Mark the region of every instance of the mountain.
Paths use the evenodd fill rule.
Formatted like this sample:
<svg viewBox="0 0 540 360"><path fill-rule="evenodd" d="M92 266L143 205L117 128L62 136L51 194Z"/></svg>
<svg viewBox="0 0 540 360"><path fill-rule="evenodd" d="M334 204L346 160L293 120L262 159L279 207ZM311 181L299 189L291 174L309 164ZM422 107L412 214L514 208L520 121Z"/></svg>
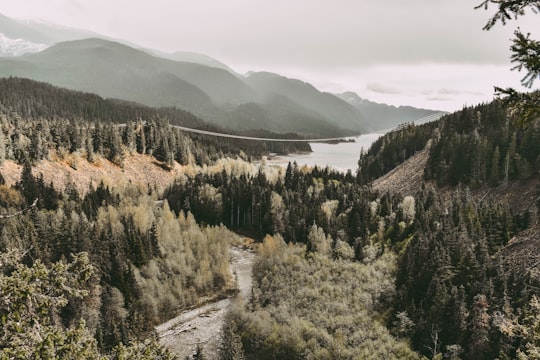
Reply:
<svg viewBox="0 0 540 360"><path fill-rule="evenodd" d="M103 96L139 102L153 106L168 104L186 108L189 104L191 108L208 106L211 102L210 98L201 90L195 86L173 76L168 76L152 69L152 57L143 53L119 44L115 44L96 39L68 42L55 45L39 53L26 55L21 57L0 59L0 75L25 77L72 89L90 92Z"/></svg>
<svg viewBox="0 0 540 360"><path fill-rule="evenodd" d="M0 14L0 57L13 56L18 56L27 53L33 53L41 51L48 47L60 42L85 39L90 38L97 38L120 42L121 43L133 47L138 48L138 46L126 41L118 40L90 31L60 26L40 21L28 20L21 20L10 18L4 15ZM217 60L206 55L192 52L180 51L172 53L167 53L151 49L145 49L149 54L159 57L182 62L189 62L221 69L236 74L232 69L225 64Z"/></svg>
<svg viewBox="0 0 540 360"><path fill-rule="evenodd" d="M303 107L296 103L286 96L276 95L263 102L243 104L230 111L230 123L232 128L241 129L259 129L263 124L265 130L277 132L293 132L300 133L306 136L315 138L326 137L338 137L350 134L350 130L346 130L338 127L314 111Z"/></svg>
<svg viewBox="0 0 540 360"><path fill-rule="evenodd" d="M338 124L309 107L310 102L303 100L304 106L281 94L263 97L258 90L252 88L249 83L225 70L188 62L181 62L160 58L117 42L94 38L60 43L52 46L38 53L0 59L0 76L12 76L25 77L72 89L96 93L101 96L138 102L151 106L175 106L191 112L215 124L244 130L255 129L302 132L306 134L334 135L347 133ZM251 104L259 110L254 112L245 104ZM311 93L321 96L316 89L312 88ZM281 101L275 99L281 95Z"/></svg>
<svg viewBox="0 0 540 360"><path fill-rule="evenodd" d="M92 92L102 96L138 102L150 106L175 106L191 112L215 124L239 130L267 130L281 132L298 132L308 136L337 136L388 128L429 115L433 111L403 107L396 108L363 100L353 93L346 93L338 95L322 92L309 83L266 72L257 72L242 76L220 61L203 54L181 51L173 53L165 53L150 49L143 49L123 41L112 40L93 32L62 27L41 22L15 20L0 14L0 76L12 76L25 77L76 90Z"/></svg>
<svg viewBox="0 0 540 360"><path fill-rule="evenodd" d="M400 107L377 103L364 99L363 99L353 92L345 92L340 94L336 94L336 96L353 106L359 111L369 124L373 130L382 130L389 129L401 124L411 122L439 113L441 112L436 110L421 109L409 106L398 106Z"/></svg>
<svg viewBox="0 0 540 360"><path fill-rule="evenodd" d="M216 59L206 55L198 53L192 52L183 51L179 51L172 53L168 53L151 50L152 53L157 56L171 60L183 62L189 62L198 64L203 65L209 67L225 70L236 76L239 76L234 70L227 65L220 61Z"/></svg>
<svg viewBox="0 0 540 360"><path fill-rule="evenodd" d="M300 80L287 78L277 74L266 72L254 72L246 75L246 83L248 84L260 94L265 101L269 101L277 95L284 96L288 98L301 107L312 111L319 114L320 118L325 120L342 128L357 131L364 132L369 130L362 115L356 108L332 94L321 92L312 85Z"/></svg>
<svg viewBox="0 0 540 360"><path fill-rule="evenodd" d="M104 96L139 102L151 106L176 106L203 116L208 116L218 112L213 104L237 104L247 102L255 96L250 88L229 72L192 63L183 63L155 57L144 52L119 43L100 39L87 39L67 42L57 44L41 52L20 57L0 59L0 76L15 76L26 77L73 89L91 92Z"/></svg>
<svg viewBox="0 0 540 360"><path fill-rule="evenodd" d="M117 42L95 38L57 43L37 53L0 58L0 76L18 76L46 82L71 89L95 93L101 96L137 102L150 106L174 106L191 112L214 124L238 130L267 130L277 132L296 132L315 137L338 136L392 127L399 123L415 120L434 113L434 111L402 107L397 108L369 102L349 94L335 95L319 91L311 84L272 73L258 72L241 77L210 58L206 58L207 66L192 62L183 62L162 58ZM202 61L205 56L187 55L177 54L179 58Z"/></svg>

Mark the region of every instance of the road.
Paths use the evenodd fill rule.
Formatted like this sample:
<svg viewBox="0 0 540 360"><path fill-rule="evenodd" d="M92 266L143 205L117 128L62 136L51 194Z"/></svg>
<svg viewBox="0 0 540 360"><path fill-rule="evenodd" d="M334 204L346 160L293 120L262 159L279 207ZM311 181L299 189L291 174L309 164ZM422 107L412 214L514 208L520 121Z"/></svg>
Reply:
<svg viewBox="0 0 540 360"><path fill-rule="evenodd" d="M213 136L239 139L257 141L282 142L323 142L342 141L346 140L351 136L345 137L323 138L304 139L276 138L267 138L238 135L221 133L190 128L180 126L176 125L170 125L171 127L179 129L183 131Z"/></svg>

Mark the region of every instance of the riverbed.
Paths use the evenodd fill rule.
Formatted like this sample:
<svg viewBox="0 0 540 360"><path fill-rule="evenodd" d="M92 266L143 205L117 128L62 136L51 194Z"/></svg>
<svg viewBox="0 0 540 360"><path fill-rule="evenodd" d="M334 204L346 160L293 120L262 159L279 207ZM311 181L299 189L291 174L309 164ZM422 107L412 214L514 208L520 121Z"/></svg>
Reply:
<svg viewBox="0 0 540 360"><path fill-rule="evenodd" d="M234 297L220 300L206 304L193 310L187 311L172 319L156 327L160 344L165 347L180 359L190 357L196 352L197 346L201 347L206 358L210 360L218 358L221 335L225 315L234 301L242 300L247 301L251 292L253 263L255 259L255 254L252 249L233 246L230 250L230 265L239 293Z"/></svg>

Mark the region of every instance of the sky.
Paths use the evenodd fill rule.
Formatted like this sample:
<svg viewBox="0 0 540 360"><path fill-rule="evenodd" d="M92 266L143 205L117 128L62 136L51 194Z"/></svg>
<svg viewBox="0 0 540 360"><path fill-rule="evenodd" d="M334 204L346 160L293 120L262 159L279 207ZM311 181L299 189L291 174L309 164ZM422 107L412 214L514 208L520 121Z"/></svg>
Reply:
<svg viewBox="0 0 540 360"><path fill-rule="evenodd" d="M396 105L406 105L451 111L493 99L493 86L520 88L520 80L525 74L510 70L513 66L509 61L512 32L518 27L540 40L540 14L531 14L488 31L481 30L495 9L473 10L481 0L198 0L0 0L0 13L12 17L41 20L65 26L85 29L142 46L167 52L188 51L206 54L225 63L240 73L251 71L269 71L310 82L321 90L332 92L354 91L365 99Z"/></svg>

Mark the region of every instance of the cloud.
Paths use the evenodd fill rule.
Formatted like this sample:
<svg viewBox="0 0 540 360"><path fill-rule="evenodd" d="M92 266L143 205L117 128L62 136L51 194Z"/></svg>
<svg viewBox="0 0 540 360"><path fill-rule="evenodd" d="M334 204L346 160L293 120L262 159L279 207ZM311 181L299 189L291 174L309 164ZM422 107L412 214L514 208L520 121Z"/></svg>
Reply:
<svg viewBox="0 0 540 360"><path fill-rule="evenodd" d="M464 92L456 89L444 88L440 88L437 92L438 94L445 95L454 95L459 94Z"/></svg>
<svg viewBox="0 0 540 360"><path fill-rule="evenodd" d="M372 92L383 94L394 94L392 95L402 94L402 90L399 89L399 88L388 85L377 83L369 83L366 85L366 89Z"/></svg>
<svg viewBox="0 0 540 360"><path fill-rule="evenodd" d="M446 96L431 96L426 98L428 101L435 102L448 102L456 100L452 97Z"/></svg>
<svg viewBox="0 0 540 360"><path fill-rule="evenodd" d="M229 63L252 63L267 67L279 63L291 66L307 66L324 70L340 67L381 64L415 64L426 62L497 64L508 63L508 49L513 29L522 22L512 22L507 26L498 26L488 32L481 30L490 15L487 11L474 10L470 0L409 1L351 0L273 0L201 0L197 1L179 0L155 0L151 2L123 0L53 0L49 1L27 0L0 0L0 11L10 14L25 12L29 17L36 14L44 19L64 25L81 27L147 47L170 51L195 51L211 55ZM526 32L540 30L536 23L521 26Z"/></svg>
<svg viewBox="0 0 540 360"><path fill-rule="evenodd" d="M441 88L437 90L437 94L442 95L473 95L478 96L483 94L482 92L474 91L467 91L463 89L459 90L460 89L448 88Z"/></svg>

